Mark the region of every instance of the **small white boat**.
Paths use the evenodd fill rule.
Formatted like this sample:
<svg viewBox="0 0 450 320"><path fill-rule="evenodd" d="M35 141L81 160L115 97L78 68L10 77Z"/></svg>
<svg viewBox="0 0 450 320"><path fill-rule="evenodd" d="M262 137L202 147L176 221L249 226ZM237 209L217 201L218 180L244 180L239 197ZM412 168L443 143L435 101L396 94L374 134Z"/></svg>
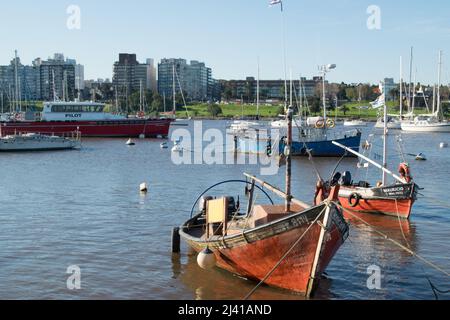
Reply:
<svg viewBox="0 0 450 320"><path fill-rule="evenodd" d="M399 118L394 117L390 117L388 118L387 127L388 129L392 129L396 130L399 129L399 131L402 127L401 128L402 123ZM384 120L383 118L379 118L375 126L375 128L382 129L384 128Z"/></svg>
<svg viewBox="0 0 450 320"><path fill-rule="evenodd" d="M349 127L363 127L367 126L367 123L361 120L348 120L344 122L344 126Z"/></svg>
<svg viewBox="0 0 450 320"><path fill-rule="evenodd" d="M134 146L135 144L131 138L126 142L126 145L130 146Z"/></svg>
<svg viewBox="0 0 450 320"><path fill-rule="evenodd" d="M23 151L42 151L61 150L74 149L80 147L81 143L80 136L78 135L72 139L58 136L52 136L33 133L26 134L18 134L5 136L0 138L0 151L4 152Z"/></svg>
<svg viewBox="0 0 450 320"><path fill-rule="evenodd" d="M427 160L426 156L422 153L420 153L416 156L416 160L419 161L425 161Z"/></svg>
<svg viewBox="0 0 450 320"><path fill-rule="evenodd" d="M162 143L160 145L161 149L168 149L168 145L167 142Z"/></svg>
<svg viewBox="0 0 450 320"><path fill-rule="evenodd" d="M441 121L435 116L419 116L414 119L414 121L404 122L401 125L402 130L408 132L450 132L450 123L446 121Z"/></svg>

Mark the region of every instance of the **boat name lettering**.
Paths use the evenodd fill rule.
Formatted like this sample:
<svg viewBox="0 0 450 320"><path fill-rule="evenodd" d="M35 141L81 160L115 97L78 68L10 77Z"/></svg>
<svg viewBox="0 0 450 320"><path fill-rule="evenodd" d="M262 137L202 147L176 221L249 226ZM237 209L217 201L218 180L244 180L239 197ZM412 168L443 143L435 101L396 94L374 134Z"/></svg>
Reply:
<svg viewBox="0 0 450 320"><path fill-rule="evenodd" d="M82 114L66 114L65 117L68 118L81 118L82 116Z"/></svg>

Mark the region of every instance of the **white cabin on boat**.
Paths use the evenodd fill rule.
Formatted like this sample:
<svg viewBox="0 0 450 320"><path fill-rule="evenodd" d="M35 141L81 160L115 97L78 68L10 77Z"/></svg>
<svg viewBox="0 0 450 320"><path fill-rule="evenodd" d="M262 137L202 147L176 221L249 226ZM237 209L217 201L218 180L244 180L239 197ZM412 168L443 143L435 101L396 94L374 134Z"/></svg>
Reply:
<svg viewBox="0 0 450 320"><path fill-rule="evenodd" d="M92 102L44 102L43 111L41 117L41 121L94 121L117 120L127 119L124 115L108 113L104 112L105 106L104 104Z"/></svg>

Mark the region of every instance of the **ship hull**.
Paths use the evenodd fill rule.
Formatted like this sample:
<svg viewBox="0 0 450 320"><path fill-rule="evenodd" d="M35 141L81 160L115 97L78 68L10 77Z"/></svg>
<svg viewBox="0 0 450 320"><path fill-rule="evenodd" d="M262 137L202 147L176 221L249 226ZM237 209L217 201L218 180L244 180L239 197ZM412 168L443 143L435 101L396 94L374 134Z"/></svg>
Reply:
<svg viewBox="0 0 450 320"><path fill-rule="evenodd" d="M314 291L318 284L320 276L348 235L348 227L338 209L332 206L325 230L318 222L311 227L311 224L325 207L322 205L257 228L248 230L232 236L222 237L215 241L207 241L193 235L188 223L181 228L180 233L181 237L198 253L208 247L215 253L217 267L251 280L259 281L264 280L267 285L309 295ZM303 234L305 235L283 261L283 257ZM282 262L269 277L265 279L269 273L281 260ZM323 223L324 218L318 220Z"/></svg>
<svg viewBox="0 0 450 320"><path fill-rule="evenodd" d="M35 121L13 122L5 122L1 123L3 135L12 134L22 132L31 133L54 134L65 134L79 131L83 137L138 137L142 135L149 137L168 136L170 125L173 120L169 119L153 120L143 120L126 119L122 120L94 121L71 121L67 122L61 121Z"/></svg>
<svg viewBox="0 0 450 320"><path fill-rule="evenodd" d="M417 190L415 184L406 184L402 185L396 185L384 188L359 188L342 186L339 193L339 200L342 206L345 210L344 215L348 216L349 212L354 212L374 214L381 214L391 216L399 217L403 219L409 219L411 214L412 208L415 202ZM360 196L360 200L352 199L352 203L350 203L350 197L352 194L356 194Z"/></svg>

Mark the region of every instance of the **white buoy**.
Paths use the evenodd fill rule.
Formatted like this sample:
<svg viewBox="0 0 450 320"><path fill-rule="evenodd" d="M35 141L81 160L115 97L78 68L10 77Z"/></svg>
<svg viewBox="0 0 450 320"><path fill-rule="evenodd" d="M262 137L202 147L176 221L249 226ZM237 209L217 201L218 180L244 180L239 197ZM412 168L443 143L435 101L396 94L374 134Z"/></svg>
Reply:
<svg viewBox="0 0 450 320"><path fill-rule="evenodd" d="M148 191L148 187L147 183L143 183L141 184L140 185L140 192L147 193Z"/></svg>
<svg viewBox="0 0 450 320"><path fill-rule="evenodd" d="M129 146L134 146L135 144L131 138L127 141L126 145L127 144Z"/></svg>
<svg viewBox="0 0 450 320"><path fill-rule="evenodd" d="M157 135L157 139L163 139L163 136L161 135Z"/></svg>
<svg viewBox="0 0 450 320"><path fill-rule="evenodd" d="M441 149L446 148L448 147L448 143L442 142L441 144L440 142L440 147Z"/></svg>
<svg viewBox="0 0 450 320"><path fill-rule="evenodd" d="M145 134L140 134L139 137L139 139L145 139L146 138Z"/></svg>
<svg viewBox="0 0 450 320"><path fill-rule="evenodd" d="M214 253L208 248L206 248L198 254L197 258L197 262L200 268L207 270L214 268L216 264L216 259Z"/></svg>

